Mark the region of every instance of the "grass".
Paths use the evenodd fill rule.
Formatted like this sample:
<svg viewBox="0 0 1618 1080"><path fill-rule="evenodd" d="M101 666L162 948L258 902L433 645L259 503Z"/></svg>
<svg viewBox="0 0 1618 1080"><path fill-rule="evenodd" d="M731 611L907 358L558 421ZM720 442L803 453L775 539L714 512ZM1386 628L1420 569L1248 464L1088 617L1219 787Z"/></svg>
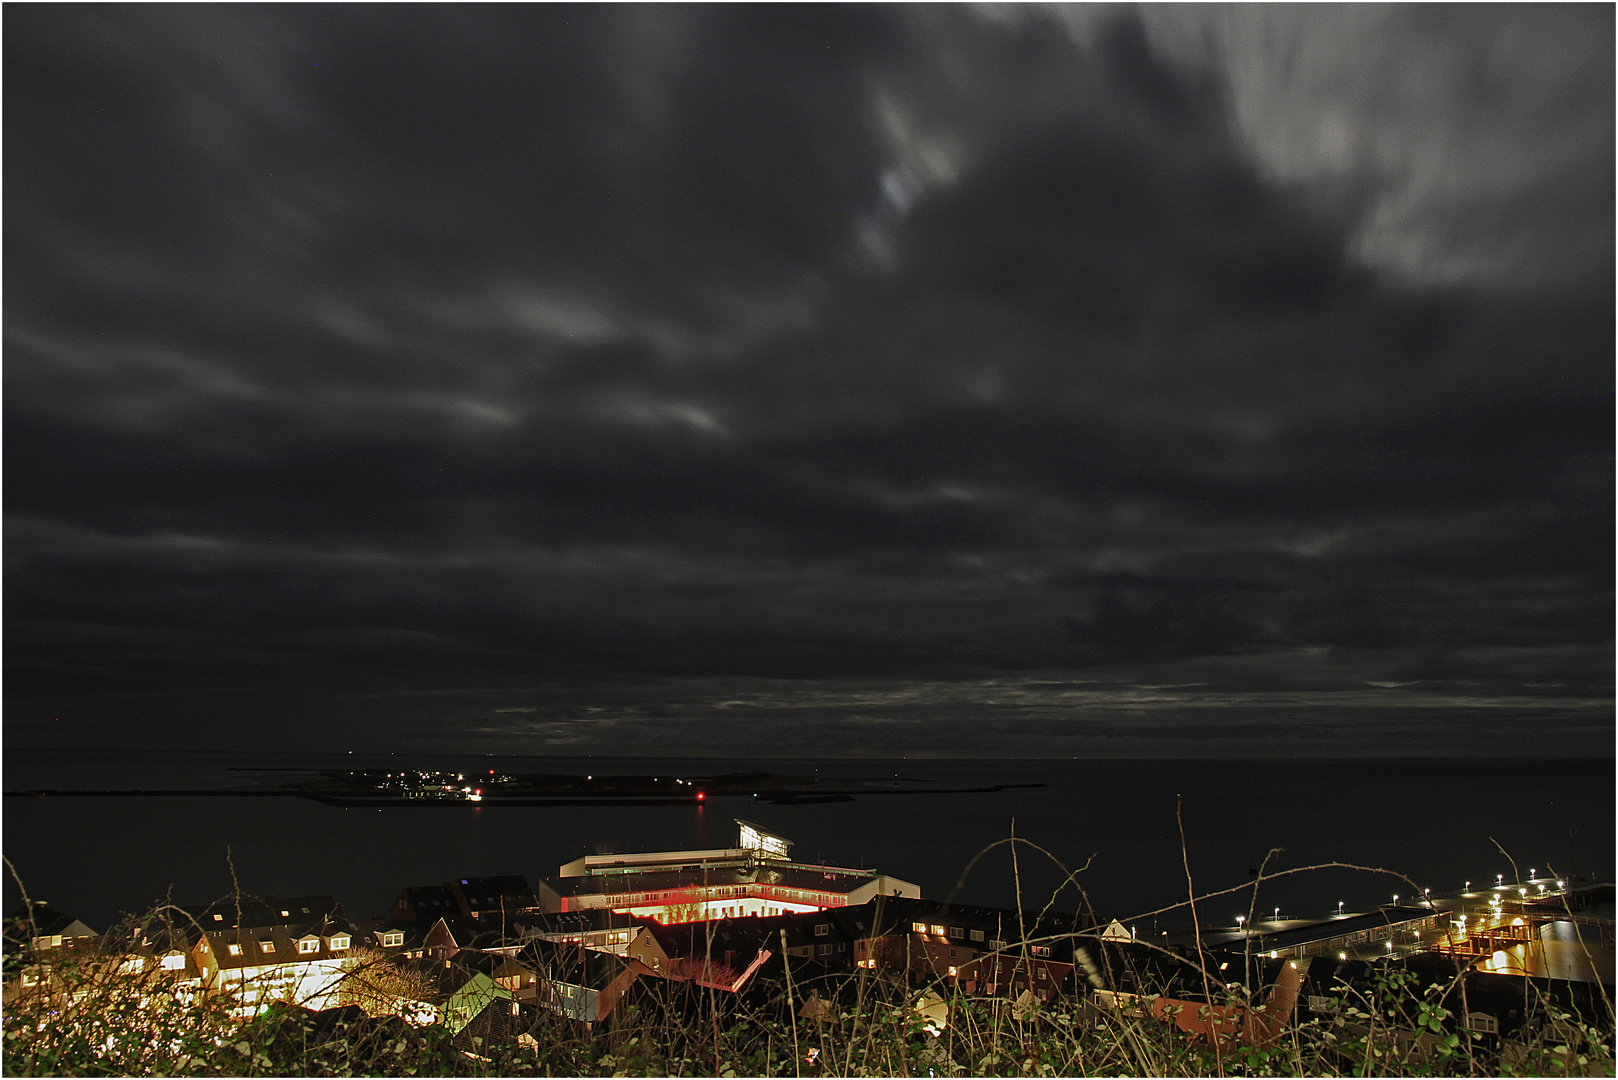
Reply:
<svg viewBox="0 0 1618 1080"><path fill-rule="evenodd" d="M919 988L881 971L818 977L792 967L736 996L683 983L644 978L610 1021L592 1028L546 1012L522 1017L523 1039L473 1026L453 1037L441 1026L416 1027L387 1015L315 1014L280 1003L243 1022L223 996L188 991L161 969L130 970L121 956L87 950L59 959L38 987L8 1000L2 1023L5 1075L635 1076L1613 1076L1613 1007L1600 991L1594 1020L1576 1015L1525 979L1524 1025L1514 1038L1476 1035L1457 1022L1465 1011L1463 979L1423 980L1397 964L1380 965L1367 983L1335 986L1336 1013L1295 1015L1264 1046L1190 1036L1139 1007L1097 1007L1081 967L1066 994L1041 1008L961 995L945 979ZM387 961L374 955L350 966L340 996L380 1014L377 998L399 984ZM1242 1005L1241 990L1221 990L1209 979L1213 1004ZM120 929L125 935L173 916L159 909ZM13 965L36 960L27 944L9 955ZM1103 963L1092 980L1111 987L1114 973ZM1187 905L1235 890L1195 895L1188 877Z"/></svg>

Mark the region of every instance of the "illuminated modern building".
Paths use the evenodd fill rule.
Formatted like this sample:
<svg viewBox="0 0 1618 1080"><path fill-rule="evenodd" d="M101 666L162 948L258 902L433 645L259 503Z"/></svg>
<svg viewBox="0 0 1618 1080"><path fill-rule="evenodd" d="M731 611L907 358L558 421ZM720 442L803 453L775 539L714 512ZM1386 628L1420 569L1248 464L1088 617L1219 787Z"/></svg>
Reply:
<svg viewBox="0 0 1618 1080"><path fill-rule="evenodd" d="M864 904L878 896L920 897L917 885L871 870L797 862L788 858L791 842L752 823L738 820L738 842L735 848L586 856L560 867L558 880L543 899L562 913L602 909L667 924L812 911Z"/></svg>

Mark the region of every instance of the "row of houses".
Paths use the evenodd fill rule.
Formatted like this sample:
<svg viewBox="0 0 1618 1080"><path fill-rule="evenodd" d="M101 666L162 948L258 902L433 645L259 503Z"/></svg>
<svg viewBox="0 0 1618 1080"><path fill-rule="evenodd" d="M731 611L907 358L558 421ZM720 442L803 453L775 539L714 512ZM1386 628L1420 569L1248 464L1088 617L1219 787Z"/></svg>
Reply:
<svg viewBox="0 0 1618 1080"><path fill-rule="evenodd" d="M689 984L724 994L770 996L785 984L829 995L850 978L881 976L973 997L1008 999L1028 1008L1103 987L1109 994L1191 998L1206 991L1205 972L1228 984L1239 977L1254 990L1295 978L1308 1003L1368 952L1393 954L1433 946L1445 920L1431 909L1390 908L1311 925L1143 943L1117 922L1105 926L1077 915L1023 912L922 899L918 886L874 871L792 861L789 841L741 820L733 848L587 856L561 867L553 880L534 883L519 875L476 877L403 888L385 916L352 921L331 896L231 898L208 905L168 907L133 927L105 936L45 904L32 907L21 937L8 938L6 995L49 992L52 967L83 957L162 980L177 994L224 993L243 1017L279 1000L318 1010L346 1007L460 1031L486 1025L485 1038L518 1032L542 1013L592 1025L610 1019L627 996Z"/></svg>

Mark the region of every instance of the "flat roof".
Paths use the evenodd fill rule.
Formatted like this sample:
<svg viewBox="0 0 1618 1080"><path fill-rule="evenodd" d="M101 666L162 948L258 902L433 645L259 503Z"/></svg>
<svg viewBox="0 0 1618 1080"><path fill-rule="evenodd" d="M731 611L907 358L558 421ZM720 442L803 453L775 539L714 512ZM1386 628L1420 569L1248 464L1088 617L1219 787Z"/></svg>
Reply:
<svg viewBox="0 0 1618 1080"><path fill-rule="evenodd" d="M654 891L701 886L763 886L846 893L882 876L875 870L821 867L763 859L750 872L743 866L708 866L696 870L664 869L637 870L615 874L606 872L574 877L559 883L561 895L572 895Z"/></svg>

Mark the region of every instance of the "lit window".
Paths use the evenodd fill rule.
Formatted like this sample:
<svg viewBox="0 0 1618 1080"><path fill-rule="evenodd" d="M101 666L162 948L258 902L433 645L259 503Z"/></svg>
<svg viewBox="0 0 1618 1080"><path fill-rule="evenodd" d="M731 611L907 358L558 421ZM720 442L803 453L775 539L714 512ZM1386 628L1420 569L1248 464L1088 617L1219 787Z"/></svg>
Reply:
<svg viewBox="0 0 1618 1080"><path fill-rule="evenodd" d="M273 941L267 940L263 940L259 942L261 952L266 953L273 953L275 950L275 945Z"/></svg>
<svg viewBox="0 0 1618 1080"><path fill-rule="evenodd" d="M290 911L282 909L280 913L282 917L290 917Z"/></svg>
<svg viewBox="0 0 1618 1080"><path fill-rule="evenodd" d="M931 933L941 936L944 936L945 932L945 928L941 925L934 924L930 927Z"/></svg>
<svg viewBox="0 0 1618 1080"><path fill-rule="evenodd" d="M912 925L913 932L918 933L927 933L927 924L919 922L914 922Z"/></svg>
<svg viewBox="0 0 1618 1080"><path fill-rule="evenodd" d="M220 913L214 913L213 916L214 921L223 921L224 916Z"/></svg>
<svg viewBox="0 0 1618 1080"><path fill-rule="evenodd" d="M950 966L947 973L949 977L956 977L958 974L958 968L954 966Z"/></svg>
<svg viewBox="0 0 1618 1080"><path fill-rule="evenodd" d="M239 956L242 952L242 948L240 944L231 943L227 945L227 950L230 956Z"/></svg>

